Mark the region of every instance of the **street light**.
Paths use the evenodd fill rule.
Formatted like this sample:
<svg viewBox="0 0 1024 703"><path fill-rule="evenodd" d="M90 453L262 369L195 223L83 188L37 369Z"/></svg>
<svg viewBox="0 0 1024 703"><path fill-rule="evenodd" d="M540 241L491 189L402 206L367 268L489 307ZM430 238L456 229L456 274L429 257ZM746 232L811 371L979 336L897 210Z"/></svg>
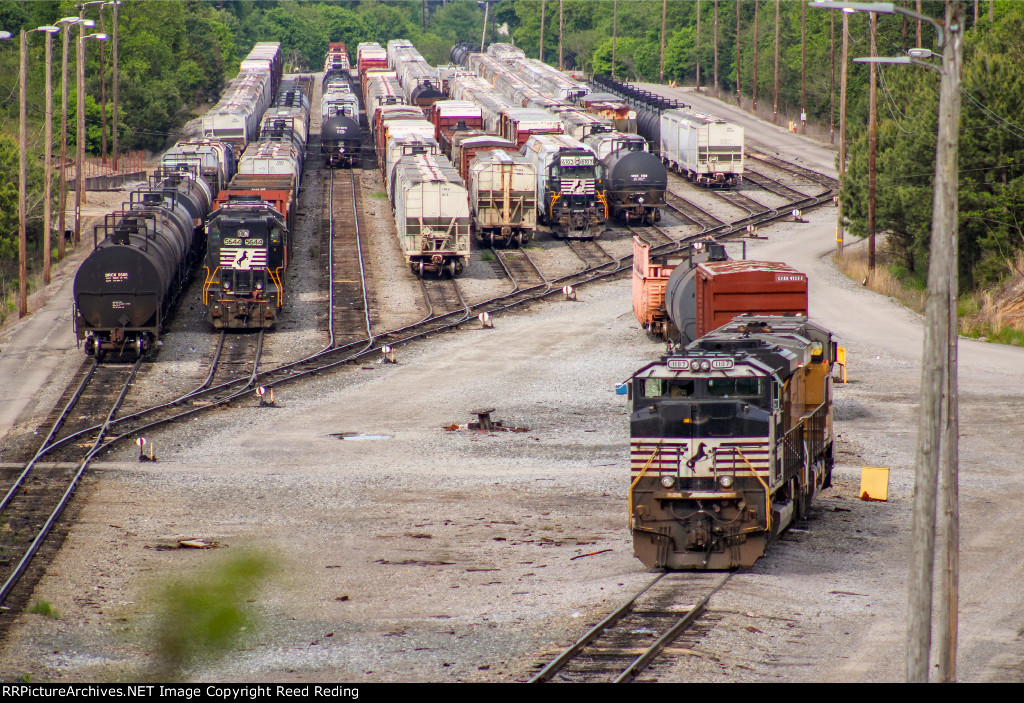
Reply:
<svg viewBox="0 0 1024 703"><path fill-rule="evenodd" d="M101 112L101 155L102 163L106 166L107 150L106 133L107 129L106 120L106 104L105 57L104 44L100 44L100 51ZM104 0L93 0L81 4L82 11L91 6L99 6L99 30L101 34L105 31L104 24L104 7L109 3Z"/></svg>
<svg viewBox="0 0 1024 703"><path fill-rule="evenodd" d="M84 28L94 26L93 20L83 20L80 25L78 48L77 85L78 118L76 172L75 230L74 235L76 244L81 241L81 205L85 202L84 189L85 137L85 90L84 81L85 39L107 40L106 34L100 33L85 35Z"/></svg>
<svg viewBox="0 0 1024 703"><path fill-rule="evenodd" d="M43 274L44 284L50 284L52 215L51 211L52 187L52 165L51 161L52 135L52 35L60 31L60 26L46 25L30 31L44 32L46 37L46 113L44 155L44 167L45 171L44 182L44 269Z"/></svg>
<svg viewBox="0 0 1024 703"><path fill-rule="evenodd" d="M68 83L67 79L69 42L73 25L90 27L94 24L92 20L83 20L75 16L69 16L56 21L55 26L63 26L62 87L61 155L59 176L60 188L58 226L59 231L58 252L58 261L65 257L66 241L67 181L66 177L67 163L67 153Z"/></svg>
<svg viewBox="0 0 1024 703"><path fill-rule="evenodd" d="M946 536L946 558L940 629L946 634L940 642L939 671L942 681L956 681L956 660L959 556L958 551L959 530L957 485L958 441L957 363L958 318L958 249L958 136L960 108L960 79L963 53L961 3L946 2L945 24L892 3L812 2L813 7L901 14L929 23L936 29L938 45L942 52L942 67L920 60L933 54L919 46L903 57L872 57L867 63L918 64L940 73L940 83L930 256L926 295L919 434L915 458L915 493L912 523L912 558L909 582L906 679L911 682L928 682L931 629L937 493L938 478L941 472L944 490L943 522Z"/></svg>

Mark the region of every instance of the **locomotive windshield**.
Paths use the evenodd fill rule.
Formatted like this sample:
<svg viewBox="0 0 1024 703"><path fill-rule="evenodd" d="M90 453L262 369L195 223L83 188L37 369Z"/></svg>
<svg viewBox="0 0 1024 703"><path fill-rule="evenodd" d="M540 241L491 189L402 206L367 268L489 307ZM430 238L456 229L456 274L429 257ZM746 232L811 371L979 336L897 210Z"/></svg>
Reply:
<svg viewBox="0 0 1024 703"><path fill-rule="evenodd" d="M734 378L682 378L664 379L654 378L634 379L634 411L631 417L631 429L633 437L704 438L735 437L768 437L770 400L767 379L760 377L738 377Z"/></svg>

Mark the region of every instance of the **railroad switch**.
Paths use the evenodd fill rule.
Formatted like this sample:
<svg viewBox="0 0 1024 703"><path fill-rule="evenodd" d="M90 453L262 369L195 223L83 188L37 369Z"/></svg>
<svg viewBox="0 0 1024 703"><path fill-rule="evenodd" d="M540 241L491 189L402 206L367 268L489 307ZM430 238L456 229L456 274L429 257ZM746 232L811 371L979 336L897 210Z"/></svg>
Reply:
<svg viewBox="0 0 1024 703"><path fill-rule="evenodd" d="M153 442L149 441L142 437L139 437L136 442L140 449L139 460L141 462L156 462L155 451L155 446Z"/></svg>

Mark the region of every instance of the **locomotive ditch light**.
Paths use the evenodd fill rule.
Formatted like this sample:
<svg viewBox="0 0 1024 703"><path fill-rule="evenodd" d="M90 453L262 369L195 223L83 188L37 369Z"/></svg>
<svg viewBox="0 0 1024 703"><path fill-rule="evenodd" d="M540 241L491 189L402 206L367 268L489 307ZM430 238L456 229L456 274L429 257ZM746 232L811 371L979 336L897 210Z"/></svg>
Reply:
<svg viewBox="0 0 1024 703"><path fill-rule="evenodd" d="M660 482L663 487L667 489L673 488L676 480L674 476L669 475L661 476Z"/></svg>
<svg viewBox="0 0 1024 703"><path fill-rule="evenodd" d="M719 483L721 487L727 489L733 486L734 480L733 476L727 476L719 477Z"/></svg>

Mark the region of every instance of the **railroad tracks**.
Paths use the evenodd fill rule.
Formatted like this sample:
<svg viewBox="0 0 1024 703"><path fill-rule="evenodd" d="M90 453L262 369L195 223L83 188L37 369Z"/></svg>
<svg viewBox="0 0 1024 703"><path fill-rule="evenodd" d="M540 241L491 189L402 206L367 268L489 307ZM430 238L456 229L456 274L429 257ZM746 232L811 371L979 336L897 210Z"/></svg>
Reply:
<svg viewBox="0 0 1024 703"><path fill-rule="evenodd" d="M617 276L631 269L631 255L617 259L595 242L573 242L571 246L585 264L578 272L525 287L512 277L514 290L470 306L462 300L462 308L453 311L450 303L447 312L432 307L428 315L416 323L377 334L371 329L366 298L365 275L360 275L366 333L354 334L349 327L346 334L349 341L338 342L333 320L336 271L331 273L331 335L324 349L307 357L266 369L260 368L258 358L253 361L248 374L234 374L235 378L225 379L219 353L214 358L208 378L193 390L169 402L156 404L121 417L115 417L132 382L127 382L111 410L101 422L96 423L94 413L85 413L95 423L57 437L64 420L54 424L55 432L49 435L23 473L25 477L48 456L59 464L74 464L76 468L60 507L51 513L43 533L32 540L34 555L66 504L92 459L127 439L141 436L158 428L232 402L253 401L253 390L260 386L268 389L303 378L327 372L380 353L383 346L407 344L442 331L456 329L477 314L485 312L493 315L554 294L567 285L576 286ZM669 241L652 249L652 255L680 250L689 241L710 234L721 237L742 234L749 221L764 222L776 218L770 213L726 224L674 195L669 206L679 210L682 215L702 228L700 233L678 240L666 237ZM831 189L799 201L804 208L821 204L831 197ZM15 562L9 555L17 547L0 544L0 562ZM66 462L59 461L76 442L80 458ZM0 603L5 601L17 581L17 575L0 592ZM11 497L0 509L6 508L24 479L20 478L7 490ZM31 559L30 554L26 560L18 559L16 570L21 575ZM352 177L353 209L358 212L358 194ZM25 523L38 524L34 518L25 517ZM336 262L333 251L329 260Z"/></svg>
<svg viewBox="0 0 1024 703"><path fill-rule="evenodd" d="M531 683L555 682L590 683L606 682L619 683L631 682L686 633L694 630L707 610L710 599L729 582L733 574L662 573L657 576L555 658L548 663L531 679Z"/></svg>

